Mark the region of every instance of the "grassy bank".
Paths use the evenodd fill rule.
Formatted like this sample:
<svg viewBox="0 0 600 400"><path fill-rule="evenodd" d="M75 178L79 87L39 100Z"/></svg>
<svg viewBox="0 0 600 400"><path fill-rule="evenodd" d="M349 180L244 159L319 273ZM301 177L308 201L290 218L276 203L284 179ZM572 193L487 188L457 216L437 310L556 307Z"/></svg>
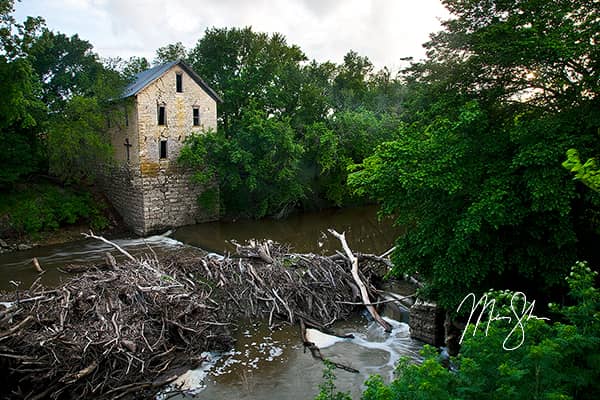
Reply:
<svg viewBox="0 0 600 400"><path fill-rule="evenodd" d="M88 187L65 187L49 182L37 182L18 185L11 189L0 193L0 237L7 241L40 241L49 236L63 236L78 227L89 228L96 230L103 230L114 224L115 220L108 204L101 196L92 192Z"/></svg>

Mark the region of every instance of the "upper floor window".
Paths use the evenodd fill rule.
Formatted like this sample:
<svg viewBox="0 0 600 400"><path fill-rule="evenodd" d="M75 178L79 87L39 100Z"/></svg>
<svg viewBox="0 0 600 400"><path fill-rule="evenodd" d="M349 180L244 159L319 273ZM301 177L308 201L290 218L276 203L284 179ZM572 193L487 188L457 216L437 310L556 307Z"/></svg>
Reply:
<svg viewBox="0 0 600 400"><path fill-rule="evenodd" d="M200 114L199 109L198 107L194 107L193 110L193 126L199 126L200 124Z"/></svg>
<svg viewBox="0 0 600 400"><path fill-rule="evenodd" d="M159 105L158 108L158 124L159 126L167 124L166 123L166 109L164 105Z"/></svg>
<svg viewBox="0 0 600 400"><path fill-rule="evenodd" d="M178 73L177 75L176 73L176 92L180 93L183 92L183 85L182 78L182 74Z"/></svg>

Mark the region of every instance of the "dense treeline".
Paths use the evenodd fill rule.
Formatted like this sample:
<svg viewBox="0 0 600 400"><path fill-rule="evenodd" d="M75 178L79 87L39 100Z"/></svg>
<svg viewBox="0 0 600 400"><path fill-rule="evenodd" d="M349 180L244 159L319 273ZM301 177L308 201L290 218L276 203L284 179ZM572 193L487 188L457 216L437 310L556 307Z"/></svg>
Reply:
<svg viewBox="0 0 600 400"><path fill-rule="evenodd" d="M599 204L600 102L599 52L600 12L597 0L540 1L536 0L442 1L454 17L444 23L444 30L431 36L426 60L413 64L403 73L407 91L397 139L382 144L349 175L349 185L361 194L371 195L408 230L398 241L393 258L396 273L418 273L427 283L425 294L455 314L459 302L473 291L477 297L490 288L506 290L489 292L487 299L497 302L485 311L478 331L470 324L459 356L442 364L436 350L427 349L421 366L403 360L397 368L397 379L387 386L378 376L369 380L362 399L590 399L598 397L600 326L600 302L597 286ZM550 316L550 321L526 318L528 306L516 289L538 300L532 314ZM318 399L346 399L344 393L336 393L329 375ZM548 300L568 303L567 308L548 304ZM572 298L566 298L565 277ZM590 267L576 259L591 259Z"/></svg>
<svg viewBox="0 0 600 400"><path fill-rule="evenodd" d="M0 141L3 145L0 155L0 235L29 233L56 228L60 225L84 220L98 228L106 226L107 220L102 217L102 205L92 198L82 185L93 181L94 173L100 163L109 161L112 153L103 135L109 100L117 94L124 83L119 73L104 66L93 52L91 44L75 35L70 37L48 30L42 18L29 17L19 24L13 17L13 0L0 0L0 7L0 132ZM54 177L47 181L49 174Z"/></svg>
<svg viewBox="0 0 600 400"><path fill-rule="evenodd" d="M445 4L454 16L427 44L428 58L404 71L408 92L398 140L382 144L350 178L350 185L361 193L368 193L380 202L384 210L397 216L398 222L409 227L407 234L398 240L394 260L398 270L404 273L420 273L429 283L429 295L453 309L467 292L494 287L529 290L530 295L547 296L559 286L568 268L577 258L598 261L592 243L597 239L599 194L575 180L562 165L570 148L578 149L584 159L598 156L600 150L599 131L600 121L598 28L600 19L596 2L587 0L546 2L534 0L510 1L470 1L446 0Z"/></svg>
<svg viewBox="0 0 600 400"><path fill-rule="evenodd" d="M346 183L348 166L361 161L381 142L394 139L404 92L402 84L385 69L373 74L373 66L369 60L352 51L347 53L341 65L309 61L299 47L288 44L282 35L258 33L249 28L212 29L206 31L195 47L187 52L180 43L159 50L159 61L184 56L199 74L209 81L225 101L219 108L219 131L192 137L182 155L182 161L198 170L197 179L202 182L216 178L220 184L222 211L230 215L252 217L284 215L297 206L304 209L327 205L348 205L359 200L348 189ZM207 200L218 198L206 193Z"/></svg>

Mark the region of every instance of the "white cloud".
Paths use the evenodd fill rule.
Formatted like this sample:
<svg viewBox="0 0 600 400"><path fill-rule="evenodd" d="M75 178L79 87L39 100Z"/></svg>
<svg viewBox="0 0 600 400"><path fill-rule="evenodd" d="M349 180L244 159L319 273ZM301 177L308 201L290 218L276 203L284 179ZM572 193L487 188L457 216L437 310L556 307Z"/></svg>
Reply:
<svg viewBox="0 0 600 400"><path fill-rule="evenodd" d="M309 58L341 62L344 55L351 49L369 57L378 68L385 66L397 67L400 57L412 56L421 59L425 53L420 45L428 39L428 34L439 29L439 18L446 18L447 14L439 0L271 0L143 0L55 0L51 2L40 0L30 0L16 5L18 17L22 19L25 15L41 15L45 17L50 28L69 34L79 33L80 37L90 41L102 56L119 56L127 58L133 55L144 56L152 59L157 48L180 40L187 48L193 47L206 29L212 27L237 27L252 26L255 31L279 32L285 35L290 43L299 45Z"/></svg>

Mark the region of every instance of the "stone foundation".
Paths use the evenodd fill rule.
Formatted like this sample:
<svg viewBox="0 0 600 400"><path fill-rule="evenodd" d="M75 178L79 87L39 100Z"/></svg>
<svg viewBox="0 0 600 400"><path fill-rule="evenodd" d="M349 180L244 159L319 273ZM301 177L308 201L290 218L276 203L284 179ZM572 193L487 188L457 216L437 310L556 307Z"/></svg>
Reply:
<svg viewBox="0 0 600 400"><path fill-rule="evenodd" d="M208 210L201 207L198 203L197 198L204 190L201 186L191 183L191 173L184 169L158 165L151 171L143 171L129 168L125 165L111 168L100 180L100 186L124 221L136 234L143 236L175 227L210 221L218 219L218 209Z"/></svg>
<svg viewBox="0 0 600 400"><path fill-rule="evenodd" d="M434 303L426 303L421 300L417 300L410 310L409 320L410 332L411 337L422 341L428 344L438 347L444 345L445 339L445 332L444 328L445 314L443 310Z"/></svg>

